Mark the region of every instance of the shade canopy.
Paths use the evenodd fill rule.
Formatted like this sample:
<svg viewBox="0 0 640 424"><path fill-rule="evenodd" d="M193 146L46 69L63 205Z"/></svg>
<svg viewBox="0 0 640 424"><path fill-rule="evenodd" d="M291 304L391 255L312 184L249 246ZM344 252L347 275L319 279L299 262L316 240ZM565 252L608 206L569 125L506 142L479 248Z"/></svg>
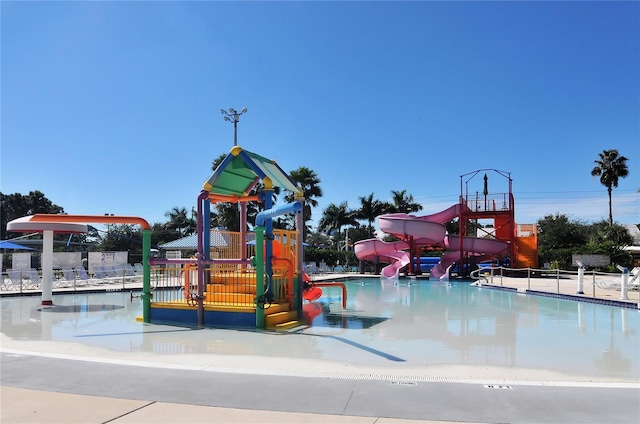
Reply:
<svg viewBox="0 0 640 424"><path fill-rule="evenodd" d="M45 222L33 220L34 216L30 215L15 219L7 223L6 230L9 232L26 232L31 233L47 231L51 231L58 234L65 234L86 233L88 229L88 225L69 222Z"/></svg>
<svg viewBox="0 0 640 424"><path fill-rule="evenodd" d="M245 197L258 181L268 178L273 186L296 193L297 196L302 196L302 191L290 177L280 168L276 162L236 146L231 151L219 165L204 185L204 189L212 194Z"/></svg>
<svg viewBox="0 0 640 424"><path fill-rule="evenodd" d="M0 242L0 249L4 249L23 250L33 250L35 249L25 246L15 243L8 241L3 241L5 240L1 241Z"/></svg>

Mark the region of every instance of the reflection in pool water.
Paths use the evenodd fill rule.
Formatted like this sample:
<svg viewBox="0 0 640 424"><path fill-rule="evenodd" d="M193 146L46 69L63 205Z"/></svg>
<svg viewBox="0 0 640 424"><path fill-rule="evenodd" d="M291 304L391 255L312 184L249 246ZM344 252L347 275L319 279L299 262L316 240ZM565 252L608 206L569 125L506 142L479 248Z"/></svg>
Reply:
<svg viewBox="0 0 640 424"><path fill-rule="evenodd" d="M252 355L337 361L363 365L391 367L400 366L423 367L462 365L539 369L586 377L614 378L640 381L640 311L469 286L468 282L443 283L419 279L409 286L403 279L398 285L383 284L377 279L347 281L347 307L343 311L340 288L323 287L323 295L318 302L304 304L305 315L311 325L294 333L277 334L250 330L198 329L135 322L143 312L140 299L132 299L129 292L54 295L54 309L42 311L38 297L1 298L2 333L14 340L50 340L124 352L151 352L157 354L199 354Z"/></svg>
<svg viewBox="0 0 640 424"><path fill-rule="evenodd" d="M55 305L48 307L38 309L39 312L52 313L84 312L97 312L111 310L122 309L125 307L121 305L103 304L77 304L75 305Z"/></svg>

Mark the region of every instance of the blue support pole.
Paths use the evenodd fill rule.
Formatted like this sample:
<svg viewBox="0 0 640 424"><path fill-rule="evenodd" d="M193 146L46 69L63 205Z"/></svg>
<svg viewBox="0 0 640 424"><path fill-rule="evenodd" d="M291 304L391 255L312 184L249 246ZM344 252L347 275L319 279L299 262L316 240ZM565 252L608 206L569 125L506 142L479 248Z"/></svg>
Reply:
<svg viewBox="0 0 640 424"><path fill-rule="evenodd" d="M264 227L255 227L256 240L255 253L256 283L256 328L261 329L265 329L264 302L264 284L265 276L264 245Z"/></svg>
<svg viewBox="0 0 640 424"><path fill-rule="evenodd" d="M264 254L265 262L265 273L267 281L268 292L266 294L266 300L270 302L273 300L273 291L271 285L273 277L273 268L272 264L273 252L273 226L271 217L267 217L264 222L265 232L265 256ZM264 190L264 198L265 210L270 210L272 207L272 198L273 190L269 183L269 188Z"/></svg>

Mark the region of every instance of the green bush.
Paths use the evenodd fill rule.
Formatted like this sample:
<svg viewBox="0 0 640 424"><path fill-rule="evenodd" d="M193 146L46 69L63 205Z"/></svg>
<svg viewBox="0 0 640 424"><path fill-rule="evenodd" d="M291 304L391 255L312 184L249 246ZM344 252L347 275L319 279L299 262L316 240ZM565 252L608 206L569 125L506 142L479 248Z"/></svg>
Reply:
<svg viewBox="0 0 640 424"><path fill-rule="evenodd" d="M305 250L305 262L309 263L312 262L319 264L324 261L328 266L333 267L339 264L340 265L356 266L358 264L358 260L352 251L341 251L330 249L322 249L311 247L307 247Z"/></svg>

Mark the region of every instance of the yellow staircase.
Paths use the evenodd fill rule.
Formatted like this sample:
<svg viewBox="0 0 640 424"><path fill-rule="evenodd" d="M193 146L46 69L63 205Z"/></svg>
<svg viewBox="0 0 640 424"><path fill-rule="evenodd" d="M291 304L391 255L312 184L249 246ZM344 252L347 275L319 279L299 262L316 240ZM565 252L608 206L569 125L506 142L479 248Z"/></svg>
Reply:
<svg viewBox="0 0 640 424"><path fill-rule="evenodd" d="M242 287L234 286L228 286L224 284L209 284L205 296L206 303L222 306L229 306L248 307L255 308L255 285L251 286L247 285ZM297 311L291 310L288 302L283 302L279 303L273 303L264 310L265 316L265 328L269 330L287 330L305 324L297 319Z"/></svg>
<svg viewBox="0 0 640 424"><path fill-rule="evenodd" d="M271 304L271 306L264 310L265 316L265 328L271 330L287 330L304 324L297 319L297 311L293 310L290 310L290 305L287 303L280 303L276 304Z"/></svg>
<svg viewBox="0 0 640 424"><path fill-rule="evenodd" d="M224 284L212 283L214 284L208 284L205 294L205 302L219 303L240 304L253 305L255 300L256 286L251 284L235 285L231 286Z"/></svg>
<svg viewBox="0 0 640 424"><path fill-rule="evenodd" d="M516 237L516 243L517 255L514 267L519 268L538 268L538 260L537 237L533 236L527 237Z"/></svg>

